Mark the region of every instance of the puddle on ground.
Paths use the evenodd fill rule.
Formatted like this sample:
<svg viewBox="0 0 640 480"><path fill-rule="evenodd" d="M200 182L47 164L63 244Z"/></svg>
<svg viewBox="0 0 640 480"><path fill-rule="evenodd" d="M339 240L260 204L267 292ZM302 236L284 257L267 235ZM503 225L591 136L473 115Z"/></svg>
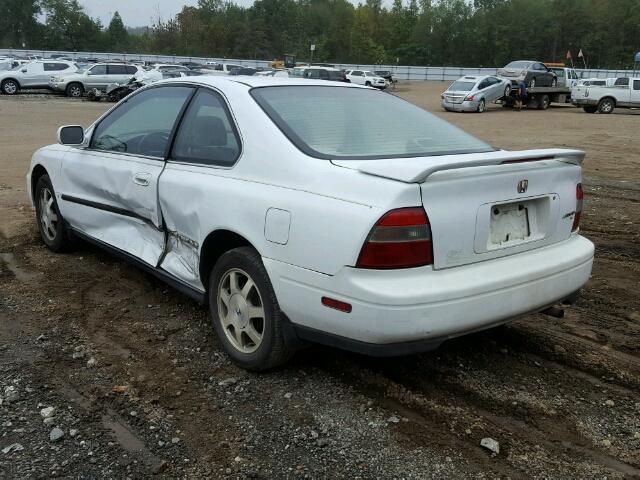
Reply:
<svg viewBox="0 0 640 480"><path fill-rule="evenodd" d="M34 273L28 272L20 267L13 253L0 253L0 260L5 264L7 269L15 276L15 278L24 283L30 282L38 278L38 275Z"/></svg>

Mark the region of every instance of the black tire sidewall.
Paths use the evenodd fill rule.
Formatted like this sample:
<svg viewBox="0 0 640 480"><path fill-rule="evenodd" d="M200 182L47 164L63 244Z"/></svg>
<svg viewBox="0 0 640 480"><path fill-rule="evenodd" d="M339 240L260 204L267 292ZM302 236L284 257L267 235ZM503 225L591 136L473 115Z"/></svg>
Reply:
<svg viewBox="0 0 640 480"><path fill-rule="evenodd" d="M615 107L612 100L608 99L603 99L598 106L598 112L604 114L608 114L612 113ZM605 111L603 108L606 103L611 104L611 108L609 111Z"/></svg>
<svg viewBox="0 0 640 480"><path fill-rule="evenodd" d="M64 251L68 248L69 244L68 238L63 218L58 207L55 191L51 183L49 176L45 174L38 179L34 194L34 201L36 213L36 219L40 235L43 242L49 249L55 252L60 252ZM58 224L55 237L51 241L44 233L40 218L41 214L40 203L41 193L44 188L49 189L53 199L53 203L58 220Z"/></svg>
<svg viewBox="0 0 640 480"><path fill-rule="evenodd" d="M245 369L259 371L273 366L271 360L272 352L283 341L282 337L280 320L281 314L274 291L260 256L252 247L241 247L229 251L222 255L215 265L210 275L208 298L212 324L217 335L225 350L234 362ZM255 352L249 353L239 352L228 339L219 318L218 312L217 295L219 284L225 273L234 267L242 270L250 276L259 291L265 313L263 336L262 343Z"/></svg>

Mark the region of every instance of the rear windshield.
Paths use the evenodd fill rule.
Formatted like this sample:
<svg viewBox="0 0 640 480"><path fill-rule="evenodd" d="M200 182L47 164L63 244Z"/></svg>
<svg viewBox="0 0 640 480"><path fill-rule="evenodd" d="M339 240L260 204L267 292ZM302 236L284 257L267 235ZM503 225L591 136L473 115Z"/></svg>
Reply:
<svg viewBox="0 0 640 480"><path fill-rule="evenodd" d="M475 86L476 82L460 81L454 81L448 89L450 91L470 91Z"/></svg>
<svg viewBox="0 0 640 480"><path fill-rule="evenodd" d="M387 93L367 89L332 86L290 86L257 87L251 90L251 95L286 136L302 151L313 157L327 159L370 159L425 156L461 153L484 152L493 150L490 146L430 113L406 101Z"/></svg>
<svg viewBox="0 0 640 480"><path fill-rule="evenodd" d="M524 61L515 61L506 65L505 68L527 68L531 63L532 62Z"/></svg>

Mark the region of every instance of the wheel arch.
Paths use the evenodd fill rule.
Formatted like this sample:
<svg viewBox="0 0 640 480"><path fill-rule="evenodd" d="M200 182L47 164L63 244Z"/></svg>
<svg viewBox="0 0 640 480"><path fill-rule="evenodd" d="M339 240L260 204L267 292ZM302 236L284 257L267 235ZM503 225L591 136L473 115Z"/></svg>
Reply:
<svg viewBox="0 0 640 480"><path fill-rule="evenodd" d="M40 164L36 164L31 171L31 196L34 203L35 201L35 190L38 182L40 178L44 175L48 175L48 172L45 167Z"/></svg>
<svg viewBox="0 0 640 480"><path fill-rule="evenodd" d="M607 95L607 96L602 97L598 102L598 104L599 104L605 100L610 100L612 101L614 106L616 106L617 102L615 98L615 97Z"/></svg>
<svg viewBox="0 0 640 480"><path fill-rule="evenodd" d="M21 87L20 81L16 78L12 77L7 77L9 78L4 78L0 83L0 84L4 85L3 84L8 81L13 81L17 84L20 89Z"/></svg>
<svg viewBox="0 0 640 480"><path fill-rule="evenodd" d="M226 229L217 229L208 234L202 243L199 259L199 273L201 281L207 292L209 285L209 277L217 260L225 253L232 249L244 246L248 246L253 248L259 252L257 248L244 236L236 232Z"/></svg>

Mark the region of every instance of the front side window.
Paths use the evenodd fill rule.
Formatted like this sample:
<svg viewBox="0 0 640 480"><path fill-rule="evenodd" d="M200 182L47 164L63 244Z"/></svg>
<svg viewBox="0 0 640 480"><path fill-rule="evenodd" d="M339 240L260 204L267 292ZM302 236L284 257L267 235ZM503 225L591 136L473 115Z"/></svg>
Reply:
<svg viewBox="0 0 640 480"><path fill-rule="evenodd" d="M325 159L375 159L493 151L490 146L432 114L406 101L392 95L374 90L333 86L274 86L253 88L250 93L271 119L300 150L313 157Z"/></svg>
<svg viewBox="0 0 640 480"><path fill-rule="evenodd" d="M640 90L640 80L634 80L633 85L633 89L636 90Z"/></svg>
<svg viewBox="0 0 640 480"><path fill-rule="evenodd" d="M97 65L89 69L88 73L91 75L105 75L107 72L107 66L105 65Z"/></svg>
<svg viewBox="0 0 640 480"><path fill-rule="evenodd" d="M217 93L201 88L196 94L186 113L178 131L171 156L173 160L209 165L230 166L234 164L240 154L240 144L238 136L224 101Z"/></svg>
<svg viewBox="0 0 640 480"><path fill-rule="evenodd" d="M193 89L188 87L158 87L148 89L132 96L114 110L99 123L94 132L91 143L91 148L153 157L165 157L172 131L182 108Z"/></svg>

